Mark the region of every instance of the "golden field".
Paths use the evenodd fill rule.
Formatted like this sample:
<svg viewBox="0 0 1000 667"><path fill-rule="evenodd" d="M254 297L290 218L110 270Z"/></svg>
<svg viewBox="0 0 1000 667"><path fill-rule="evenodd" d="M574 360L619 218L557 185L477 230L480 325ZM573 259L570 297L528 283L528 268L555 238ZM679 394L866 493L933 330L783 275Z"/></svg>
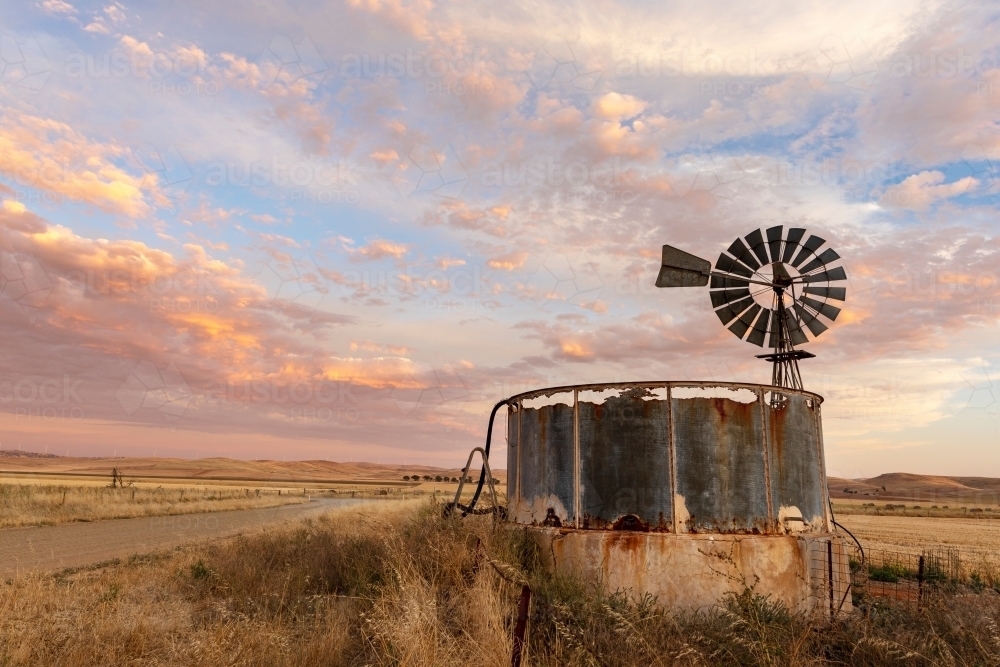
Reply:
<svg viewBox="0 0 1000 667"><path fill-rule="evenodd" d="M376 497L409 498L439 494L446 497L456 492L458 483L433 480L459 476L458 469L317 461L249 461L215 458L193 460L153 458L83 458L34 455L7 451L0 453L0 528L101 520L260 508L302 502L311 497ZM118 470L128 487L110 488L112 469ZM402 477L420 477L419 481L403 481Z"/></svg>
<svg viewBox="0 0 1000 667"><path fill-rule="evenodd" d="M172 486L166 487L143 485L121 488L110 488L105 485L83 484L22 484L0 483L0 529L36 525L52 525L71 522L184 514L269 507L286 504L306 502L309 498L299 489L297 493L286 492L279 496L279 490Z"/></svg>

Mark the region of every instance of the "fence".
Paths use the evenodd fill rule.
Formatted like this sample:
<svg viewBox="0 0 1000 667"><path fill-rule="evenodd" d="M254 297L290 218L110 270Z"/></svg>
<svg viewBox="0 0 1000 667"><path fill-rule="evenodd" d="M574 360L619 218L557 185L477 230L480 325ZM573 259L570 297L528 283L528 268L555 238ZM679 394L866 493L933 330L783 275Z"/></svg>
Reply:
<svg viewBox="0 0 1000 667"><path fill-rule="evenodd" d="M979 593L991 588L1000 592L1000 564L992 554L945 547L926 549L917 553L875 549L863 549L853 544L848 548L852 599L853 605L860 608L889 605L919 606L934 596L973 593Z"/></svg>

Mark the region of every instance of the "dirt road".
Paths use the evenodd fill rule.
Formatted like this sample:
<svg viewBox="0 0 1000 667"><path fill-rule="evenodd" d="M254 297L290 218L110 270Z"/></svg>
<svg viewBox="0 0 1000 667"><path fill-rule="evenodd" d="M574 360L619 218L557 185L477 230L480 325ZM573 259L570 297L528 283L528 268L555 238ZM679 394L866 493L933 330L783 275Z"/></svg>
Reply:
<svg viewBox="0 0 1000 667"><path fill-rule="evenodd" d="M256 529L290 520L318 515L330 509L366 502L346 499L318 499L307 503L259 509L113 520L0 530L0 579L35 570L44 572L86 565L172 547L211 538L216 538Z"/></svg>

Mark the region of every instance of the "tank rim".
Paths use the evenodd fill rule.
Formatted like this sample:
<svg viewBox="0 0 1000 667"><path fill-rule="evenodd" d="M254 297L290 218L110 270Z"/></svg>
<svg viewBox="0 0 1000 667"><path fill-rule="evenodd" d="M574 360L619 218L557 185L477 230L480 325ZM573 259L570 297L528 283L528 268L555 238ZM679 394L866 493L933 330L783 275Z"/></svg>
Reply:
<svg viewBox="0 0 1000 667"><path fill-rule="evenodd" d="M573 391L597 391L609 389L652 388L684 388L707 389L719 388L732 389L747 389L756 392L776 391L783 394L799 395L816 400L820 405L824 400L822 396L813 392L769 385L747 383L706 381L637 381L629 382L590 383L586 384L566 385L537 389L512 395L506 400L516 402L542 397L549 397L555 394Z"/></svg>

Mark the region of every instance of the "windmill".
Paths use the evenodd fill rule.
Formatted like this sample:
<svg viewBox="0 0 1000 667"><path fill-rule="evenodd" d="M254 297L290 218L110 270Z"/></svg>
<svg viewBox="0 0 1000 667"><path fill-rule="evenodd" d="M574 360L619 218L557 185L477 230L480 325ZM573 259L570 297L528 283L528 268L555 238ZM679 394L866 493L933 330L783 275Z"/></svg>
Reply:
<svg viewBox="0 0 1000 667"><path fill-rule="evenodd" d="M829 328L822 320L835 321L841 310L828 301L845 301L846 288L842 286L847 277L843 266L833 266L842 258L821 237L809 234L803 228L789 228L785 235L783 226L774 226L762 233L760 228L738 238L720 255L713 269L709 261L668 245L663 246L662 265L656 281L656 287L701 287L709 285L712 307L724 326L739 338L758 346L771 348L771 353L755 355L772 363L772 386L803 389L797 361L816 356L795 346L810 342L805 329L814 339Z"/></svg>

